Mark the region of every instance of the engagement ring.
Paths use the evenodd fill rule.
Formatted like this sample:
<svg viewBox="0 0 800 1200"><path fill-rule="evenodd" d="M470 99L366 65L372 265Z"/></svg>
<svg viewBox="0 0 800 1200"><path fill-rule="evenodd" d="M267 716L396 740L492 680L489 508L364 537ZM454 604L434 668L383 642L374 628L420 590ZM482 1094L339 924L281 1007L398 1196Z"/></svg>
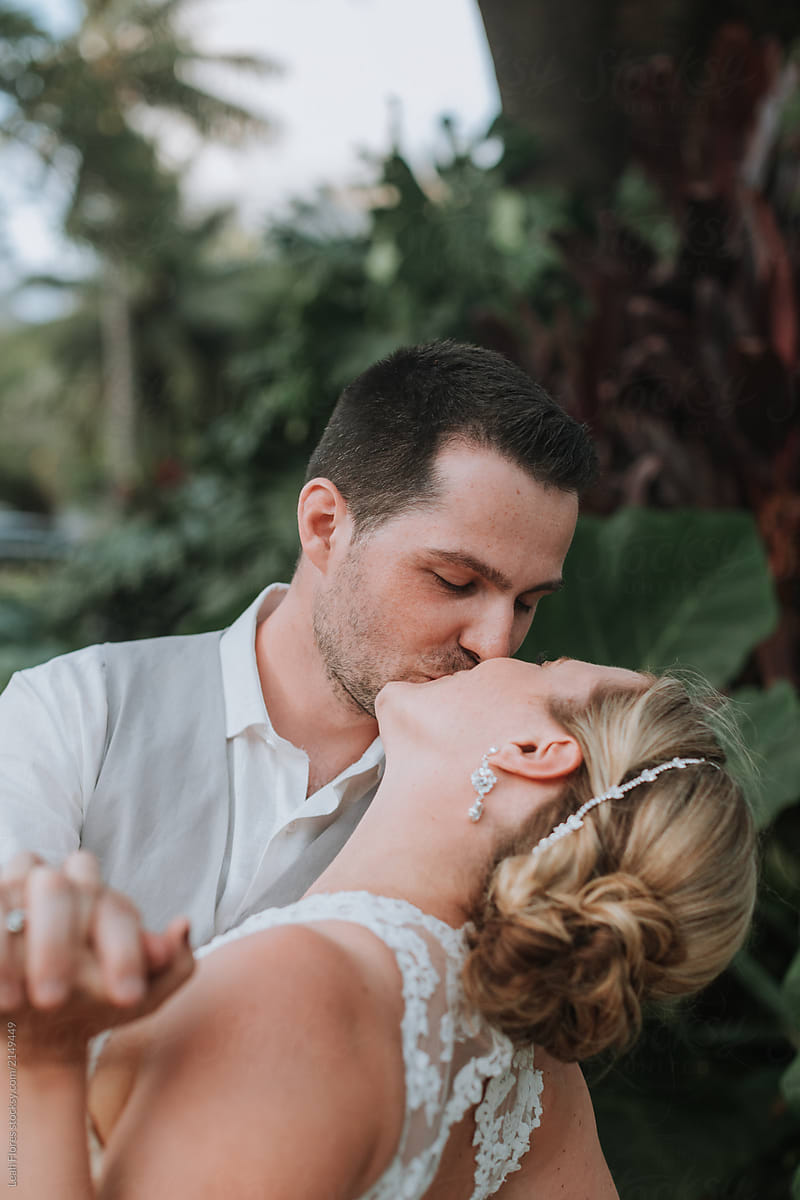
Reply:
<svg viewBox="0 0 800 1200"><path fill-rule="evenodd" d="M24 930L26 922L26 914L24 909L20 908L14 908L8 912L5 918L5 927L8 932L13 934L20 933Z"/></svg>

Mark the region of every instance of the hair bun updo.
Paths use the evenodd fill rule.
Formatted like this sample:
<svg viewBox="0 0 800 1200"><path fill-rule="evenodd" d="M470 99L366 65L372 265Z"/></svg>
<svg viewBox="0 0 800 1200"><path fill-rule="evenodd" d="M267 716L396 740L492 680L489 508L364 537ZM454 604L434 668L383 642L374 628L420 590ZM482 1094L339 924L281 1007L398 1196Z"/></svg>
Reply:
<svg viewBox="0 0 800 1200"><path fill-rule="evenodd" d="M528 901L523 911L514 907L514 898L497 889L494 897L495 911L471 939L471 951L464 970L464 986L471 1001L491 1023L517 1043L535 1042L563 1061L583 1060L607 1048L621 1050L628 1046L641 1028L643 995L653 995L664 967L680 963L684 953L681 935L673 917L640 880L622 872L589 881L576 894L545 892Z"/></svg>
<svg viewBox="0 0 800 1200"><path fill-rule="evenodd" d="M564 1062L584 1059L608 1049L623 1050L637 1037L646 1005L699 991L722 971L745 940L753 910L757 880L755 826L743 794L727 770L715 722L721 699L710 689L691 693L679 679L663 676L643 690L597 688L586 705L549 703L550 713L581 746L583 762L556 799L536 810L529 828L520 832L514 848L499 860L476 906L462 978L467 1002L518 1045L537 1043ZM589 801L644 770L679 756L704 760L660 775L645 784L593 808L575 831L531 855L540 838ZM733 729L728 728L726 742L735 747Z"/></svg>

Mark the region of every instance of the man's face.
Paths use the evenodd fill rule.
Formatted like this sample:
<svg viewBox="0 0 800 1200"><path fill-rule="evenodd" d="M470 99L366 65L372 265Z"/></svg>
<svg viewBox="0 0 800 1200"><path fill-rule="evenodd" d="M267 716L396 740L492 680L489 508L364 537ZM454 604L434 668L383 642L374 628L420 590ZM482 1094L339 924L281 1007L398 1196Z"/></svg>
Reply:
<svg viewBox="0 0 800 1200"><path fill-rule="evenodd" d="M435 460L440 493L433 502L385 521L376 531L339 547L314 596L314 633L329 676L340 692L362 709L373 714L375 695L390 680L420 682L469 668L486 659L511 655L519 648L531 624L538 600L559 587L563 562L573 536L578 508L577 495L539 484L521 469L492 450L456 443L444 447Z"/></svg>

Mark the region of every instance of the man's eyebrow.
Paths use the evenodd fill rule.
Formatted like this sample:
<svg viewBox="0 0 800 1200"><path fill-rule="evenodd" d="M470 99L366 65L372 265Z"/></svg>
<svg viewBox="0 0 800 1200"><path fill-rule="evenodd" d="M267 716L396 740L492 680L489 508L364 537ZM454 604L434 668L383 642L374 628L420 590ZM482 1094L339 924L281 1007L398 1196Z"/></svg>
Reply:
<svg viewBox="0 0 800 1200"><path fill-rule="evenodd" d="M429 552L432 556L456 566L470 570L479 575L495 586L506 591L511 591L513 587L512 581L500 570L467 553L440 549L431 549ZM545 581L535 584L522 590L521 594L559 591L564 585L563 578L559 578Z"/></svg>

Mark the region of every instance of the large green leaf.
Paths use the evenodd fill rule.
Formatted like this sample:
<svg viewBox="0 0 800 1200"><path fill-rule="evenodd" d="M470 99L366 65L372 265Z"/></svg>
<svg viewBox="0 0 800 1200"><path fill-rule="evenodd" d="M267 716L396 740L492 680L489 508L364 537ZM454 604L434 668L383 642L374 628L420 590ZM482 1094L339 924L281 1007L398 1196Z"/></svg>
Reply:
<svg viewBox="0 0 800 1200"><path fill-rule="evenodd" d="M795 957L784 979L782 987L784 997L793 1020L794 1027L800 1035L800 950ZM798 1074L798 1086L800 1089L800 1074Z"/></svg>
<svg viewBox="0 0 800 1200"><path fill-rule="evenodd" d="M782 986L783 998L793 1023L795 1031L800 1035L800 952L798 952L789 968ZM793 1112L800 1116L800 1053L798 1053L782 1077L780 1083L782 1093ZM794 1194L798 1192L800 1181L800 1168L794 1180Z"/></svg>
<svg viewBox="0 0 800 1200"><path fill-rule="evenodd" d="M740 950L731 963L730 970L767 1011L771 1011L787 1029L791 1029L795 1024L794 1016L785 989L776 981L774 977L755 957L744 950Z"/></svg>
<svg viewBox="0 0 800 1200"><path fill-rule="evenodd" d="M798 1054L783 1075L780 1082L782 1092L791 1109L800 1116L800 1054Z"/></svg>
<svg viewBox="0 0 800 1200"><path fill-rule="evenodd" d="M754 1190L740 1193L725 1189L766 1152L771 1152L793 1135L794 1117L774 1105L778 1074L775 1068L752 1069L737 1076L733 1070L723 1073L700 1058L691 1077L691 1064L681 1057L671 1064L660 1059L661 1076L623 1061L605 1081L590 1087L597 1116L600 1139L622 1200L662 1200L706 1200L737 1195L750 1200L758 1194Z"/></svg>
<svg viewBox="0 0 800 1200"><path fill-rule="evenodd" d="M733 678L754 646L774 629L777 610L763 548L752 516L742 512L659 511L629 508L610 518L582 517L565 568L566 589L542 604L521 655L528 658L542 652L639 669L661 670L679 663L700 670L716 687Z"/></svg>
<svg viewBox="0 0 800 1200"><path fill-rule="evenodd" d="M758 790L754 797L758 828L765 828L785 808L800 799L800 702L791 684L786 680L780 680L765 691L753 688L739 689L733 696L744 712L743 735L753 755L760 777ZM798 1015L800 1019L800 993L798 999Z"/></svg>

